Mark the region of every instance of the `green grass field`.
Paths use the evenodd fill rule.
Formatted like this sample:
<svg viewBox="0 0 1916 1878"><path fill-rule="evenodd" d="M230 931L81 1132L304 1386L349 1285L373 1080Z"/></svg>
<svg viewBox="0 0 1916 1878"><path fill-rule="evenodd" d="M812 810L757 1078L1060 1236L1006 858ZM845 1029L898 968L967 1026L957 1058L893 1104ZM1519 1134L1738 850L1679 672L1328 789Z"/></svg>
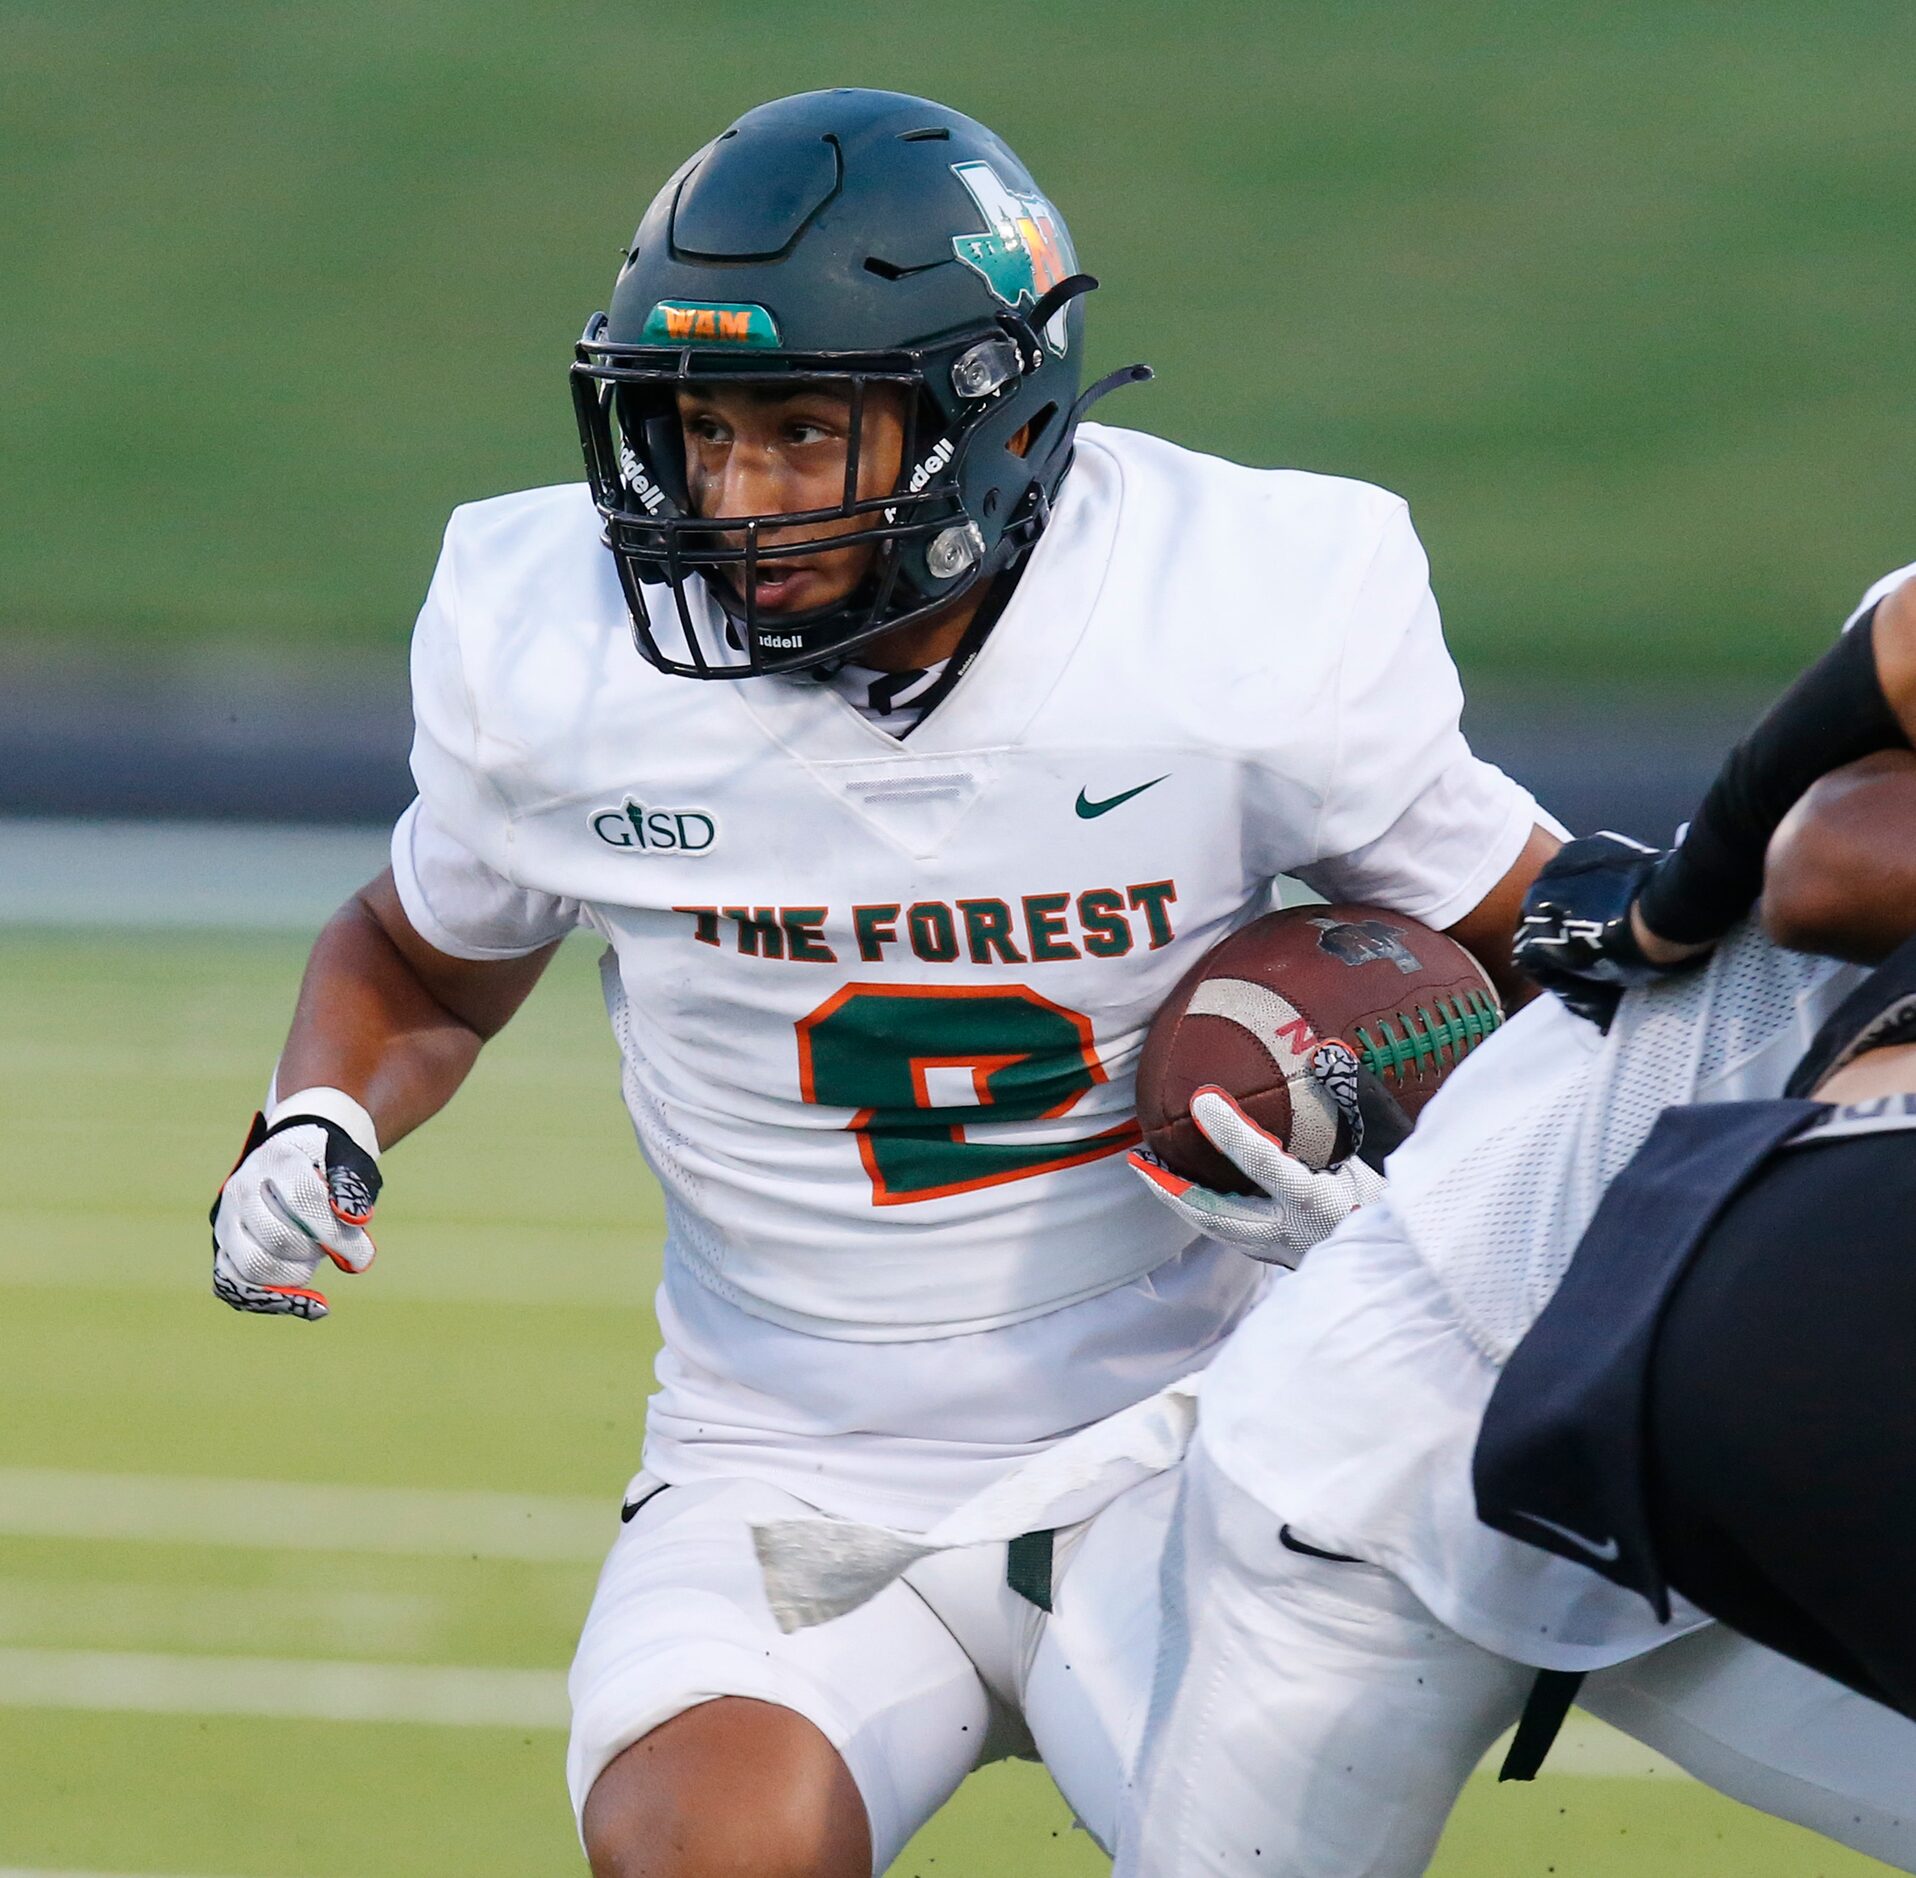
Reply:
<svg viewBox="0 0 1916 1878"><path fill-rule="evenodd" d="M0 1360L0 1871L287 1878L522 1878L580 1870L563 1796L557 1686L638 1444L655 1334L647 1302L658 1259L658 1209L629 1140L587 953L569 952L447 1117L392 1155L375 1271L334 1287L335 1317L321 1327L235 1317L206 1295L204 1209L260 1090L297 977L302 948L268 939L0 933ZM1474 1782L1435 1867L1442 1878L1561 1873L1567 1878L1837 1878L1879 1868L1677 1780L1554 1776L1523 1792ZM988 1770L912 1846L897 1869L924 1878L1062 1878L1105 1868L1035 1768Z"/></svg>
<svg viewBox="0 0 1916 1878"><path fill-rule="evenodd" d="M1560 683L1775 676L1794 669L1869 578L1907 559L1916 411L1916 177L1905 130L1916 12L1898 0L1518 4L1518 0L1214 0L1175 9L1139 0L1063 9L978 0L960 10L750 1L690 11L573 0L312 0L301 6L14 0L0 12L0 157L12 212L1 286L0 634L155 659L202 640L310 660L315 645L397 653L453 502L579 474L563 368L650 193L683 155L764 96L842 82L930 92L986 118L1020 148L1072 221L1085 263L1108 282L1093 307L1093 365L1150 358L1162 380L1107 407L1110 417L1249 459L1360 474L1411 496L1465 666Z"/></svg>

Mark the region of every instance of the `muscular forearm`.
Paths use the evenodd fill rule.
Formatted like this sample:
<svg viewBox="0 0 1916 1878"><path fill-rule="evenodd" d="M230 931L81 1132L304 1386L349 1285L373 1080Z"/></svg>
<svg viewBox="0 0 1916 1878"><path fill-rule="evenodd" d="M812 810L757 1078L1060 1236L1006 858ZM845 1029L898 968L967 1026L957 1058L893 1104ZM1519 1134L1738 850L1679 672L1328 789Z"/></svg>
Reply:
<svg viewBox="0 0 1916 1878"><path fill-rule="evenodd" d="M470 964L435 952L411 929L387 873L349 900L320 935L309 961L276 1081L282 1095L317 1085L338 1088L360 1101L373 1115L382 1148L391 1145L444 1106L470 1071L484 1041L499 1029L531 989L555 947L519 960Z"/></svg>
<svg viewBox="0 0 1916 1878"><path fill-rule="evenodd" d="M1887 751L1834 771L1811 788L1783 821L1769 847L1762 910L1766 930L1782 945L1868 963L1877 962L1916 930L1916 754Z"/></svg>
<svg viewBox="0 0 1916 1878"><path fill-rule="evenodd" d="M1561 845L1559 837L1540 826L1533 828L1523 851L1506 875L1480 905L1447 932L1476 957L1496 987L1507 1010L1515 1011L1537 994L1537 986L1517 969L1512 958L1513 937L1527 891L1541 869Z"/></svg>
<svg viewBox="0 0 1916 1878"><path fill-rule="evenodd" d="M1766 848L1792 807L1821 776L1877 752L1908 748L1916 739L1916 581L1894 590L1794 684L1727 758L1678 850L1648 879L1632 921L1640 943L1649 937L1675 942L1674 952L1705 949L1753 905L1763 884Z"/></svg>

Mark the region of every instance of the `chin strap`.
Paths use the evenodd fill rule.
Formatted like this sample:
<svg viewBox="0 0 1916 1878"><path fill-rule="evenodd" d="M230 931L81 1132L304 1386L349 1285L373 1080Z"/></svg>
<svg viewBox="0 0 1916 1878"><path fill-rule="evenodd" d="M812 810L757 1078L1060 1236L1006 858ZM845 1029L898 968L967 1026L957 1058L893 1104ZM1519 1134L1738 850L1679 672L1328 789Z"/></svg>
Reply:
<svg viewBox="0 0 1916 1878"><path fill-rule="evenodd" d="M1077 273L1059 281L1037 300L1026 319L1033 330L1040 333L1049 320L1072 300L1097 289L1101 282L1090 273Z"/></svg>
<svg viewBox="0 0 1916 1878"><path fill-rule="evenodd" d="M1032 362L1042 362L1044 346L1043 333L1049 322L1075 299L1099 288L1099 279L1088 273L1077 273L1057 283L1038 299L1028 314L1011 315L1007 323L1022 327ZM1138 362L1101 377L1077 398L1066 417L1063 433L1066 441L1085 411L1110 392L1130 384L1146 382L1156 375L1149 366Z"/></svg>
<svg viewBox="0 0 1916 1878"><path fill-rule="evenodd" d="M1126 386L1151 381L1156 376L1150 365L1135 363L1104 375L1080 394L1066 414L1055 450L1067 452L1067 464L1080 418L1094 404L1111 393ZM1024 508L1005 529L1000 545L1014 560L1042 533L1050 518L1051 504L1044 488L1050 477L1049 471L1034 478L1023 501Z"/></svg>
<svg viewBox="0 0 1916 1878"><path fill-rule="evenodd" d="M900 734L900 741L909 736L950 693L972 664L1007 607L1022 569L1015 563L990 577L981 603L935 683L917 701L918 714L909 728Z"/></svg>
<svg viewBox="0 0 1916 1878"><path fill-rule="evenodd" d="M1091 406L1107 395L1128 385L1145 383L1155 379L1154 369L1140 361L1107 374L1096 381L1078 397L1068 413L1066 428L1068 435Z"/></svg>

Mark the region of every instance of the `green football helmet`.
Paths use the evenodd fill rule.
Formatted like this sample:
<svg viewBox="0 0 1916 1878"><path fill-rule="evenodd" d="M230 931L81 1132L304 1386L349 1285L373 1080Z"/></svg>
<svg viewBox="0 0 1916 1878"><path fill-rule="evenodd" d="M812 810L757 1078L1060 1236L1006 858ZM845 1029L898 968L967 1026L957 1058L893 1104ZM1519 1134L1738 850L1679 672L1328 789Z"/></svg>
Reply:
<svg viewBox="0 0 1916 1878"><path fill-rule="evenodd" d="M863 644L945 607L1016 564L1042 532L1069 464L1079 415L1102 392L1150 373L1132 366L1080 394L1084 294L1097 283L1078 269L1067 228L1008 146L974 120L925 99L869 90L833 90L780 99L751 111L683 165L654 200L631 243L607 312L594 314L577 346L571 381L588 474L643 656L668 673L713 680L828 666ZM817 384L841 393L850 404L850 440L842 500L831 508L715 520L693 512L676 397L689 386ZM833 523L832 549L870 544L869 566L850 596L806 612L776 613L756 606L758 571L782 556L816 555L817 539L789 539L795 525ZM896 486L879 495L859 495L858 451L864 405L874 386L902 387L906 437Z"/></svg>

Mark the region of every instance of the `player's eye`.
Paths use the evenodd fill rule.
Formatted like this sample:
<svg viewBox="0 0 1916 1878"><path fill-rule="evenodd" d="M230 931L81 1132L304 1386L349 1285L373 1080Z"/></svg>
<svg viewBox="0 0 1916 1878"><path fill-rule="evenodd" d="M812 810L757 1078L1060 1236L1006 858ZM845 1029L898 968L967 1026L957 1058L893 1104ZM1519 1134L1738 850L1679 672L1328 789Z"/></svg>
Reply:
<svg viewBox="0 0 1916 1878"><path fill-rule="evenodd" d="M715 415L703 412L695 412L685 415L681 420L684 433L688 439L707 445L715 445L725 443L728 434L725 426Z"/></svg>
<svg viewBox="0 0 1916 1878"><path fill-rule="evenodd" d="M842 433L823 419L809 417L796 417L788 420L784 428L787 442L799 446L809 446L838 439Z"/></svg>

